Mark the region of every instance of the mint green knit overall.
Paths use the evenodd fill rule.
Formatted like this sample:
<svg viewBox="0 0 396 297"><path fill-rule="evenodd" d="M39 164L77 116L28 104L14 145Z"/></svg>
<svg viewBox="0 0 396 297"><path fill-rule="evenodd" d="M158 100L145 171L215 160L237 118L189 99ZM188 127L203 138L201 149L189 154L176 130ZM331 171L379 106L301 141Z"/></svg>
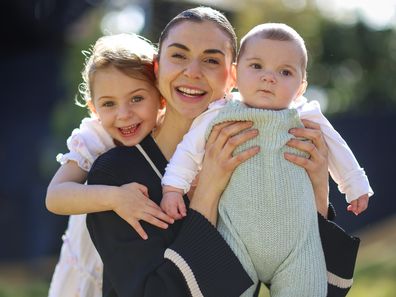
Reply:
<svg viewBox="0 0 396 297"><path fill-rule="evenodd" d="M326 266L320 240L314 196L311 182L305 170L284 159L284 152L290 152L301 156L303 153L285 145L293 136L287 132L291 128L303 126L295 109L289 109L278 111L250 108L238 101L232 101L223 108L211 124L234 120L251 120L259 131L258 137L238 147L235 154L257 144L262 148L257 155L240 165L234 172L220 200L219 209L218 229L239 259L253 280L255 284L241 296L252 296L258 281L270 284L270 293L272 297L317 297L326 296L327 288ZM209 126L206 135L211 131L212 125Z"/></svg>

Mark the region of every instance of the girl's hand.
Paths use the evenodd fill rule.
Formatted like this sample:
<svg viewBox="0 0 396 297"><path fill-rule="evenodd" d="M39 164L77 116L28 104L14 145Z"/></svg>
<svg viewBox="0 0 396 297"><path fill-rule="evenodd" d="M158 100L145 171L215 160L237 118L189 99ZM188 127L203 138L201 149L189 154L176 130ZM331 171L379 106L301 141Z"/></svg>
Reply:
<svg viewBox="0 0 396 297"><path fill-rule="evenodd" d="M329 194L328 154L328 149L322 134L319 124L313 122L308 120L301 120L306 128L295 128L290 130L289 132L296 137L302 137L310 140L310 142L296 139L292 139L286 144L289 146L300 150L306 152L310 155L310 158L306 158L287 153L285 153L285 158L291 162L306 169L312 183L315 196L317 211L327 218L328 206L329 202L328 198Z"/></svg>
<svg viewBox="0 0 396 297"><path fill-rule="evenodd" d="M237 154L233 157L233 151L241 144L257 136L258 132L256 129L246 130L252 127L252 122L227 122L215 126L212 131L207 142L205 155L199 177L198 183L189 207L198 211L206 217L214 225L216 225L217 217L217 208L219 199L236 167L259 152L259 147L253 147Z"/></svg>
<svg viewBox="0 0 396 297"><path fill-rule="evenodd" d="M128 222L143 239L149 238L138 220L143 220L153 225L166 230L167 226L175 221L163 212L159 206L149 198L147 188L143 185L133 182L116 188L117 192L115 193L112 208L121 218Z"/></svg>

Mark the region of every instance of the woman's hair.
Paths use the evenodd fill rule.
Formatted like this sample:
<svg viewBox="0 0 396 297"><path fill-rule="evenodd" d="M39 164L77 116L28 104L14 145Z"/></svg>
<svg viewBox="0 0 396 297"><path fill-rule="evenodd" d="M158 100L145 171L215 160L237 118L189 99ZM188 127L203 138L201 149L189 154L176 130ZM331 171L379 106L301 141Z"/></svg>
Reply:
<svg viewBox="0 0 396 297"><path fill-rule="evenodd" d="M167 37L171 29L181 22L186 21L201 23L201 22L208 21L212 22L228 36L229 40L232 50L232 61L235 61L236 57L237 49L237 38L234 29L224 14L214 9L209 7L198 7L186 10L180 13L169 22L161 33L158 45L160 53L161 47L163 42Z"/></svg>
<svg viewBox="0 0 396 297"><path fill-rule="evenodd" d="M291 41L296 43L301 50L302 56L302 64L303 73L307 72L306 71L308 58L307 55L307 50L303 39L294 29L287 25L282 23L264 23L256 26L252 29L242 38L240 43L240 47L237 59L242 56L248 40L254 37L258 37L264 39L274 40L279 41Z"/></svg>
<svg viewBox="0 0 396 297"><path fill-rule="evenodd" d="M157 52L151 42L144 38L135 34L122 34L104 36L98 39L94 45L89 51L82 51L86 58L82 74L83 81L78 88L84 102L76 102L81 106L87 106L87 102L92 101L92 86L95 72L109 67L114 67L126 75L133 78L147 81L155 87L155 77L153 63L153 59Z"/></svg>

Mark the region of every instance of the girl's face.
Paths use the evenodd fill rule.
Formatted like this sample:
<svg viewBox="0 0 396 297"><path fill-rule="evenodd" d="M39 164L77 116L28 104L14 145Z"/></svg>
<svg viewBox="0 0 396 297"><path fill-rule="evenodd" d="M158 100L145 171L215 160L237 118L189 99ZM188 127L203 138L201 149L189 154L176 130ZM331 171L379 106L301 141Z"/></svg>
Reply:
<svg viewBox="0 0 396 297"><path fill-rule="evenodd" d="M175 112L189 119L193 119L207 109L209 103L223 97L234 86L235 78L235 68L232 62L232 52L229 38L215 23L208 21L201 22L183 21L171 29L168 35L161 45L161 49L158 68L156 70L158 85L160 91L167 101L167 112Z"/></svg>
<svg viewBox="0 0 396 297"><path fill-rule="evenodd" d="M160 106L160 96L158 91L152 84L147 81L133 78L111 66L100 70L93 74L92 85L92 101L90 106L92 110L98 117L104 128L111 136L115 140L126 146L132 146L137 144L152 131L156 124L157 117Z"/></svg>
<svg viewBox="0 0 396 297"><path fill-rule="evenodd" d="M293 100L305 93L306 83L304 79L304 70L302 64L303 56L302 51L296 43L291 41L281 41L265 39L258 37L252 37L248 40L237 66L237 85L245 103L251 107L277 110L287 108Z"/></svg>

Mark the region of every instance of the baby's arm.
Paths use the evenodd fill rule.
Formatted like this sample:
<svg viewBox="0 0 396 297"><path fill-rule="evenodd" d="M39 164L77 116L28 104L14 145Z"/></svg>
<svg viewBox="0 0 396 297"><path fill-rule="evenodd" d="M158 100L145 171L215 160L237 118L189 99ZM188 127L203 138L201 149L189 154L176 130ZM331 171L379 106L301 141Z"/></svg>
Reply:
<svg viewBox="0 0 396 297"><path fill-rule="evenodd" d="M174 219L180 219L186 216L186 206L183 199L183 190L170 186L164 186L163 189L163 196L160 205L163 211L167 214Z"/></svg>
<svg viewBox="0 0 396 297"><path fill-rule="evenodd" d="M319 105L316 101L312 101L305 104L299 109L300 117L303 119L307 119L317 123L320 125L322 131L329 149L329 171L333 179L338 185L340 192L345 193L347 201L350 203L359 199L359 202L355 202L347 209L357 214L366 209L368 204L368 198L373 195L368 179L364 171L360 166L351 150L345 141L321 112Z"/></svg>
<svg viewBox="0 0 396 297"><path fill-rule="evenodd" d="M205 133L209 124L215 117L218 114L219 108L214 108L208 110L196 118L187 134L183 138L182 142L179 143L175 152L169 162L166 168L166 171L162 179L162 186L169 186L177 189L181 189L183 194L186 194L190 189L191 184L195 178L201 166L205 151L206 140L205 139Z"/></svg>

